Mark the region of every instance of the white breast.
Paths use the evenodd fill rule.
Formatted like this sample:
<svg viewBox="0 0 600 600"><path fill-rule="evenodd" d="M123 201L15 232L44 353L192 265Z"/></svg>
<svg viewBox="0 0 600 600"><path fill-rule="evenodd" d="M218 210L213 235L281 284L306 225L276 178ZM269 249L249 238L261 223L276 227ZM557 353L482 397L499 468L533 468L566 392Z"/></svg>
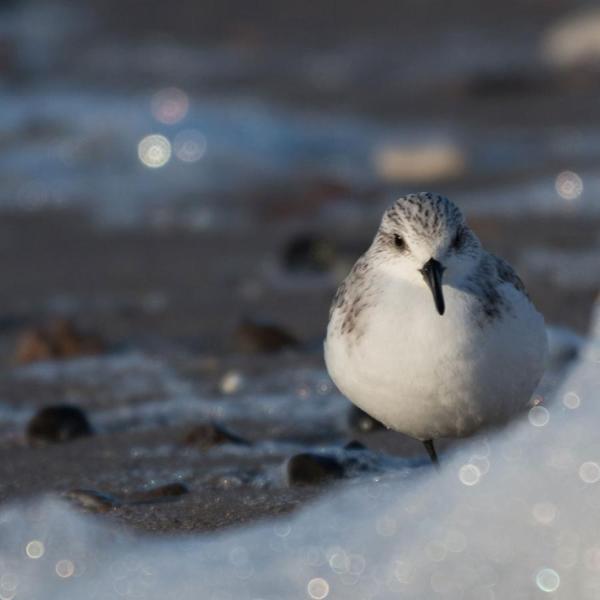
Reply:
<svg viewBox="0 0 600 600"><path fill-rule="evenodd" d="M436 312L429 289L399 282L396 287L387 286L375 303L366 308L360 316L360 326L349 333L341 333L338 320L343 316L333 311L325 344L325 358L330 375L340 390L354 403L389 427L418 439L466 436L484 425L503 422L526 405L542 375L547 343L543 319L526 297L509 284L502 284L500 290L508 310L495 320L486 320L475 296L444 284L446 311L442 317Z"/></svg>

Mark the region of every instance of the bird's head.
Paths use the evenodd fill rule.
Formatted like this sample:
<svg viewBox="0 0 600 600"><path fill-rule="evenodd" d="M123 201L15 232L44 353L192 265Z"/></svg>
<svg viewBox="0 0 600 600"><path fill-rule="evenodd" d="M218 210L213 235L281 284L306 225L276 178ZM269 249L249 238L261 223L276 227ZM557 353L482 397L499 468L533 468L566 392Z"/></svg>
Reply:
<svg viewBox="0 0 600 600"><path fill-rule="evenodd" d="M458 284L476 268L480 257L481 245L475 234L470 230L457 206L445 197L430 193L418 193L399 198L384 214L369 253L377 255L379 265L388 275L411 281L418 285L426 285L431 291L438 314L443 315L446 310L442 284Z"/></svg>

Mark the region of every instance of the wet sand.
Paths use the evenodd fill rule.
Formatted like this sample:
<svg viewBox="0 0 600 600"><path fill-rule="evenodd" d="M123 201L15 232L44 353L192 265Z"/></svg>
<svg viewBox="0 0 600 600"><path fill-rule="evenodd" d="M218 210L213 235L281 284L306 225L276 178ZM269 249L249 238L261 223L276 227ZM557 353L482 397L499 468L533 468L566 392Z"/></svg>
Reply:
<svg viewBox="0 0 600 600"><path fill-rule="evenodd" d="M10 284L3 292L2 309L5 333L13 333L19 326L66 312L83 326L98 330L113 344L151 344L153 338L187 344L193 349L220 352L232 349L231 333L244 315L267 318L282 325L306 343L318 343L324 333L330 300L341 278L369 243L376 228L376 215L352 228L331 229L313 224L310 213L303 221L290 224L283 220L242 229L195 232L176 227L163 231L136 229L104 230L94 227L87 219L59 211L53 214L4 215L0 223L0 236L7 251L0 254L0 269ZM548 323L566 326L585 334L597 282L591 273L588 283L571 288L527 267L526 256L534 249L574 252L588 250L596 244L599 220L593 217L476 217L469 220L487 248L512 262L522 276L533 299L545 315ZM283 248L299 232L320 236L333 247L336 261L330 273L305 277L287 272L283 264Z"/></svg>

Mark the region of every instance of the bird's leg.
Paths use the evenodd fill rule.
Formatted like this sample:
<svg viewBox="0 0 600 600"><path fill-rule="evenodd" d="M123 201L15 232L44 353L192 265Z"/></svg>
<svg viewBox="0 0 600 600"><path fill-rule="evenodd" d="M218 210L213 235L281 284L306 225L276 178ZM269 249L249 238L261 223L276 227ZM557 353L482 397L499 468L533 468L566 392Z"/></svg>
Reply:
<svg viewBox="0 0 600 600"><path fill-rule="evenodd" d="M433 440L424 440L423 443L431 460L436 469L439 465L439 463Z"/></svg>

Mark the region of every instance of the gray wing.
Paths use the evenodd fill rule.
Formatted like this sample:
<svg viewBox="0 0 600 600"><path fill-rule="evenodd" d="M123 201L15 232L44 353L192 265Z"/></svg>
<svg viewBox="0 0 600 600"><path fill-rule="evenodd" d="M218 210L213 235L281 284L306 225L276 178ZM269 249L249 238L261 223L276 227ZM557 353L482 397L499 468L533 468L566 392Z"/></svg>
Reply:
<svg viewBox="0 0 600 600"><path fill-rule="evenodd" d="M503 282L513 285L516 289L524 294L528 298L530 298L522 281L510 264L503 259L494 255L491 255L494 262L499 279Z"/></svg>

